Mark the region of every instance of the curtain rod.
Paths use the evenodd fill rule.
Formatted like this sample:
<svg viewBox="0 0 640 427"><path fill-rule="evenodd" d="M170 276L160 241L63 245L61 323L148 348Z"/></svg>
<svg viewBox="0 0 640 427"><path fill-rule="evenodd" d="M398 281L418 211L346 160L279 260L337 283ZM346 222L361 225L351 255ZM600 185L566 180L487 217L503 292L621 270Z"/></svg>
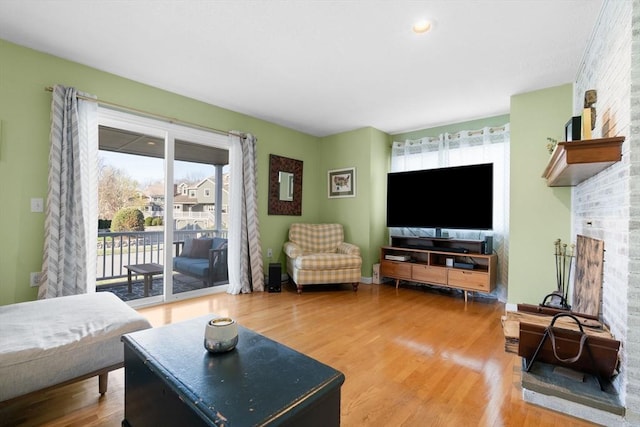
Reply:
<svg viewBox="0 0 640 427"><path fill-rule="evenodd" d="M492 133L506 130L506 125L495 127L488 127L489 132ZM462 132L452 133L445 133L448 139L459 138ZM480 134L484 134L484 128L479 130L467 131L469 136ZM412 140L405 140L408 141L418 141L427 138L432 138L436 141L439 136L427 136ZM392 145L395 143L393 141Z"/></svg>
<svg viewBox="0 0 640 427"><path fill-rule="evenodd" d="M174 124L178 124L209 131L219 134L230 136L237 136L241 138L246 138L245 134L239 134L232 132L217 129L190 122L185 121L167 116L138 109L111 102L99 100L81 95L77 95L78 98L88 101L95 102L101 105L112 107L129 112L140 114L148 117L162 120ZM45 91L53 92L53 87L49 86L45 87Z"/></svg>
<svg viewBox="0 0 640 427"><path fill-rule="evenodd" d="M483 135L485 131L483 127L483 129L480 129L472 131L468 131L468 136L479 135ZM499 131L503 131L505 130L505 126L500 126L498 127L489 127L488 129L490 133L496 132ZM454 134L449 134L449 138L456 137L460 137L461 132L458 132Z"/></svg>

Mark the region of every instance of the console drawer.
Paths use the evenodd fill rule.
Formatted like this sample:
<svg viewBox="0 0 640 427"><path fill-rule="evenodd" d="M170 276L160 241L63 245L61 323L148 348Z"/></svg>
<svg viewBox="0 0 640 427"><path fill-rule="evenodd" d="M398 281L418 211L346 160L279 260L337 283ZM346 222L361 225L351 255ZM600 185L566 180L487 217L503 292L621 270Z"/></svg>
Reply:
<svg viewBox="0 0 640 427"><path fill-rule="evenodd" d="M399 278L411 279L411 264L406 262L381 261L380 270L380 275L384 277Z"/></svg>
<svg viewBox="0 0 640 427"><path fill-rule="evenodd" d="M412 267L412 279L423 282L438 284L447 284L447 269L443 267L438 267L430 266L422 264L414 264Z"/></svg>
<svg viewBox="0 0 640 427"><path fill-rule="evenodd" d="M449 269L448 274L448 286L457 287L470 289L474 289L488 292L490 288L489 283L489 277L487 273L483 272L479 272L456 269Z"/></svg>

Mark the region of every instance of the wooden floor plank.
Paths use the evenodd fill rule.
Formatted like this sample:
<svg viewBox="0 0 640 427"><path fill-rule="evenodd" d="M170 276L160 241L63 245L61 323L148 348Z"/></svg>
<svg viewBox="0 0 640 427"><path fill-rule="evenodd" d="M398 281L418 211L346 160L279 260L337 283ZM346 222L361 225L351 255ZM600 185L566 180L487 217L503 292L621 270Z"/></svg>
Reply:
<svg viewBox="0 0 640 427"><path fill-rule="evenodd" d="M338 288L307 288L299 296L293 286L285 285L281 293L260 293L241 295L218 294L138 310L156 327L208 314L233 317L242 325L306 354L343 372L347 378L342 388L341 421L343 426L520 426L549 426L580 427L594 424L523 402L519 374L520 358L506 351L501 321L505 305L489 299L471 298L466 304L461 293L449 293L427 288L361 284L355 294L348 285ZM97 394L97 377L67 386L53 392L0 409L0 426L119 426L124 416L124 379L123 368L110 373L109 388L103 398Z"/></svg>

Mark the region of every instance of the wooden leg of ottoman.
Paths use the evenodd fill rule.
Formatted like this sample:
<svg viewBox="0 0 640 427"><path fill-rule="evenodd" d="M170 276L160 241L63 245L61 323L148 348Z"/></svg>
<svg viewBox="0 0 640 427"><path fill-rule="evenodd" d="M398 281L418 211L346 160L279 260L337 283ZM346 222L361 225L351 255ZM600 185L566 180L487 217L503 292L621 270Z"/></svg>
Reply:
<svg viewBox="0 0 640 427"><path fill-rule="evenodd" d="M104 395L106 393L108 386L108 372L104 372L104 373L99 374L99 391L100 395Z"/></svg>

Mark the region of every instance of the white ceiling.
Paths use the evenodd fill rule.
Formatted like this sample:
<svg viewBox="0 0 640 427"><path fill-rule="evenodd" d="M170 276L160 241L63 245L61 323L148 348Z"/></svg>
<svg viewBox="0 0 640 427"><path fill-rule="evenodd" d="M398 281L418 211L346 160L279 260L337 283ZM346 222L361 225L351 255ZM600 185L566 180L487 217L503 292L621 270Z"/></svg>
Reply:
<svg viewBox="0 0 640 427"><path fill-rule="evenodd" d="M603 0L443 0L439 1L371 0L252 0L0 0L0 38L131 79L321 137L370 125L389 134L509 113L511 95L574 81ZM411 32L413 21L426 17L434 23L432 31L420 36Z"/></svg>

